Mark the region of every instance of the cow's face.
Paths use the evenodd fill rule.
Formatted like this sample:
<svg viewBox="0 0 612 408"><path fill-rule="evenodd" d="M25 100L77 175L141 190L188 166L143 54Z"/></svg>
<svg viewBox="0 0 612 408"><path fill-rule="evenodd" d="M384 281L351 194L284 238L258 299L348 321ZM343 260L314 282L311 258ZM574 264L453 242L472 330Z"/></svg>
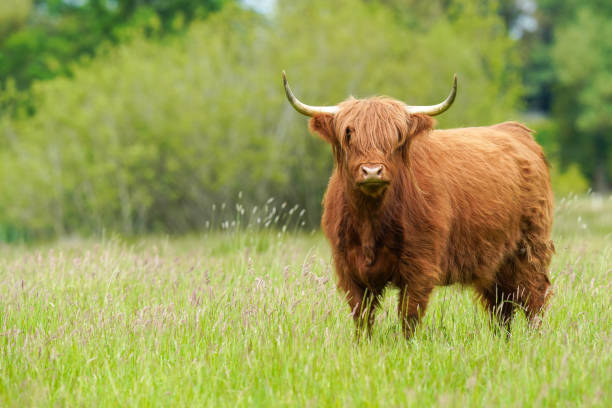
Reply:
<svg viewBox="0 0 612 408"><path fill-rule="evenodd" d="M433 119L427 115L407 113L402 103L388 98L371 98L360 100L348 100L338 105L339 109L337 113L316 115L311 119L310 128L333 146L335 160L338 169L352 190L367 197L377 199L382 198L388 187L393 184L402 168L406 168L408 157L407 153L410 142L415 136L433 127Z"/></svg>
<svg viewBox="0 0 612 408"><path fill-rule="evenodd" d="M408 146L415 136L433 127L433 116L443 113L453 104L457 91L457 76L454 76L451 91L445 100L438 104L426 106L413 106L388 98L350 99L338 105L330 106L313 106L305 104L297 99L290 88L284 70L282 75L285 92L289 102L298 112L311 117L310 128L333 146L337 168L351 190L362 196L378 199L384 196L385 191L396 183L401 170L408 165Z"/></svg>

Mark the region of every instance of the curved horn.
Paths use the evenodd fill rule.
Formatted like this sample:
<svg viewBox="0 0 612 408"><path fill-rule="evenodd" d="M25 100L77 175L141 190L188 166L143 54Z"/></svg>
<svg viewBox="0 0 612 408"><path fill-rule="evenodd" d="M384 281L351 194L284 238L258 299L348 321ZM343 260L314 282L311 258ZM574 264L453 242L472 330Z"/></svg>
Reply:
<svg viewBox="0 0 612 408"><path fill-rule="evenodd" d="M283 82L287 98L296 111L305 115L311 117L317 114L324 114L322 113L334 114L338 112L339 108L336 106L310 106L303 103L296 98L290 88L286 76L284 69L282 73Z"/></svg>
<svg viewBox="0 0 612 408"><path fill-rule="evenodd" d="M446 111L453 103L456 96L457 90L457 76L455 73L453 80L453 85L449 95L444 101L436 105L426 106L415 106L405 105L406 111L411 114L417 113L421 113L433 116L440 114Z"/></svg>

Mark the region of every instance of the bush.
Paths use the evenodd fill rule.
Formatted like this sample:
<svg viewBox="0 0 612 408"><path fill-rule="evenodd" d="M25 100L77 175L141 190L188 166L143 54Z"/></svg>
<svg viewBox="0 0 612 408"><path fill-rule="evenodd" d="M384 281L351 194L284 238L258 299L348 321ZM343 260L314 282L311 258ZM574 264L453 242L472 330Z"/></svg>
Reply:
<svg viewBox="0 0 612 408"><path fill-rule="evenodd" d="M453 108L439 119L442 127L487 124L510 117L520 97L520 84L514 70L515 50L494 10L484 15L467 0L452 21L439 17L422 29L404 27L385 6L352 0L329 3L321 0L278 2L275 16L263 16L232 5L203 22L194 23L184 36L155 41L144 38L108 50L88 65L73 67L74 76L37 83L33 88L37 114L14 119L4 118L0 124L0 184L0 223L16 225L35 235L96 232L103 228L128 233L151 231L184 231L201 228L210 216L213 203L232 202L242 191L245 204L264 201L270 196L306 207L310 223L318 223L321 197L333 163L328 146L307 134L306 119L295 112L285 100L279 72L286 68L297 95L310 104L335 104L350 95L389 94L413 104L435 104L447 95L453 72L459 74L459 95Z"/></svg>
<svg viewBox="0 0 612 408"><path fill-rule="evenodd" d="M552 186L555 194L558 198L565 197L571 194L581 194L587 192L589 185L588 181L583 174L582 174L578 165L574 163L568 166L565 170L561 169L557 162L553 162L551 170Z"/></svg>

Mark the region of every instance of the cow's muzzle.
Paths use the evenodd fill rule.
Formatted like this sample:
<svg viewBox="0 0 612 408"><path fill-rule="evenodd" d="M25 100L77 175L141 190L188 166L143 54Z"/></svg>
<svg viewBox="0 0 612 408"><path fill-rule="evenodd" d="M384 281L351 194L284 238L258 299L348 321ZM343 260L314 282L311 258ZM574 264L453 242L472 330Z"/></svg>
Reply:
<svg viewBox="0 0 612 408"><path fill-rule="evenodd" d="M389 183L384 174L384 166L379 164L365 164L360 166L357 184L360 190L367 195L375 197L380 196L385 190Z"/></svg>

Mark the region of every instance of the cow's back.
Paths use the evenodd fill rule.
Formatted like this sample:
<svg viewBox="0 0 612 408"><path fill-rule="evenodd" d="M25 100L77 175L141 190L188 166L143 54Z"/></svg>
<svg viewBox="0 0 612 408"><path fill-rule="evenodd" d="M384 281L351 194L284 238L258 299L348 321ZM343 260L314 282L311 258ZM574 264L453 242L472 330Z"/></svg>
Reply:
<svg viewBox="0 0 612 408"><path fill-rule="evenodd" d="M515 122L508 122L494 126L433 131L416 139L411 146L410 162L418 184L426 186L425 194L431 196L439 208L433 208L433 212L446 217L445 246L441 261L441 283L465 282L487 285L494 275L493 272L505 258L516 251L526 230L526 223L538 223L535 227L543 235L549 235L552 222L552 195L547 164L540 147L533 138L529 129Z"/></svg>

